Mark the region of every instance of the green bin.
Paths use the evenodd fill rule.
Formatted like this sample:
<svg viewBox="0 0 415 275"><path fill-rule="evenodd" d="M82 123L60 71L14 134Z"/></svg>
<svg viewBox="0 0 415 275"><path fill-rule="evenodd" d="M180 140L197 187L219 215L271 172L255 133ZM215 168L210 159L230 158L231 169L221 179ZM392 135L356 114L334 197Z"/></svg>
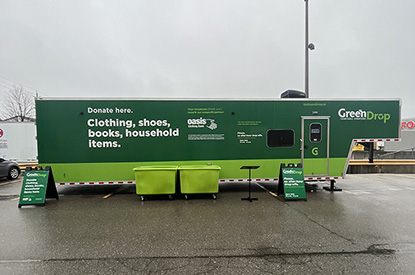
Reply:
<svg viewBox="0 0 415 275"><path fill-rule="evenodd" d="M137 195L156 195L175 194L176 184L176 178L178 167L176 166L140 166L133 169L135 173L136 187L136 191Z"/></svg>
<svg viewBox="0 0 415 275"><path fill-rule="evenodd" d="M179 166L180 184L181 194L217 194L219 189L219 179L220 167L216 165L189 165L185 166Z"/></svg>

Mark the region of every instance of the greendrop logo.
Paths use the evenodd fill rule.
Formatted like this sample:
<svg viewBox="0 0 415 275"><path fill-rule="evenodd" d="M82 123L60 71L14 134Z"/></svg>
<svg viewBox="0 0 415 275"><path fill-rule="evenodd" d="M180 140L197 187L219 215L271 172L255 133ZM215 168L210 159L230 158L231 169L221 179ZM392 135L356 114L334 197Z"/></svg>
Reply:
<svg viewBox="0 0 415 275"><path fill-rule="evenodd" d="M390 118L391 117L389 113L375 113L371 111L366 111L361 109L352 111L348 110L345 109L347 108L340 108L338 111L338 115L341 120L376 120L383 121L383 123L386 123Z"/></svg>
<svg viewBox="0 0 415 275"><path fill-rule="evenodd" d="M315 156L319 155L318 154L318 147L314 147L312 150L312 154Z"/></svg>
<svg viewBox="0 0 415 275"><path fill-rule="evenodd" d="M201 117L197 119L189 119L187 120L188 128L205 128L205 127L211 130L215 130L218 127L214 119L206 119Z"/></svg>
<svg viewBox="0 0 415 275"><path fill-rule="evenodd" d="M31 173L26 173L26 176L29 177L46 177L46 174Z"/></svg>
<svg viewBox="0 0 415 275"><path fill-rule="evenodd" d="M302 173L302 171L294 170L283 170L283 173L286 174L297 174L301 175Z"/></svg>

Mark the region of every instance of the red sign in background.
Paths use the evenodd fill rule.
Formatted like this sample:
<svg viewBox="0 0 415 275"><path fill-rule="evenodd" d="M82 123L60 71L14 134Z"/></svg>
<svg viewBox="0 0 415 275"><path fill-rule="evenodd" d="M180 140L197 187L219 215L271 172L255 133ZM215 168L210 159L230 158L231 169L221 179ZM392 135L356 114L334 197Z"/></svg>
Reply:
<svg viewBox="0 0 415 275"><path fill-rule="evenodd" d="M4 133L2 129L0 127L0 139L2 137Z"/></svg>
<svg viewBox="0 0 415 275"><path fill-rule="evenodd" d="M413 121L403 121L401 124L401 128L402 130L406 129L410 129L411 130L415 128L415 122Z"/></svg>

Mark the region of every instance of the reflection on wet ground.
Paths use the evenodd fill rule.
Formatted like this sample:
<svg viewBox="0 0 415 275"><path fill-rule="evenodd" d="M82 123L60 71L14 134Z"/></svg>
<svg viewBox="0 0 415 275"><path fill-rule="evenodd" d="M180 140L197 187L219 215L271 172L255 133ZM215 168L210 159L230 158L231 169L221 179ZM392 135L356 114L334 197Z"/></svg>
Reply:
<svg viewBox="0 0 415 275"><path fill-rule="evenodd" d="M276 192L276 185L262 182L262 188L254 183L252 193L260 200L252 202L240 201L248 192L246 183L221 184L217 200L202 196L195 196L187 200L178 195L173 201L165 197L153 197L143 203L135 193L135 185L115 186L72 186L58 187L60 201L48 200L46 207L25 207L18 210L16 198L20 191L21 180L3 185L7 181L0 181L0 274L52 273L135 274L295 274L299 273L306 274L415 274L415 223L413 198L415 194L415 175L376 174L372 175L349 175L337 184L345 191L333 193L321 190L320 184L317 192L307 193L307 201L288 201L273 196L267 191Z"/></svg>

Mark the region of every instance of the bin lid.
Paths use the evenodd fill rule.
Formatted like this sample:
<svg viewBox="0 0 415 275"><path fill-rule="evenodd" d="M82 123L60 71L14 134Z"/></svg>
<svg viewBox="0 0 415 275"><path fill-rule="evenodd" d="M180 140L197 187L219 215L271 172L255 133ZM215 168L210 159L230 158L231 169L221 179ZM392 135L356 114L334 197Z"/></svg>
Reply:
<svg viewBox="0 0 415 275"><path fill-rule="evenodd" d="M132 169L135 171L152 171L169 170L177 170L178 168L178 166L139 166Z"/></svg>
<svg viewBox="0 0 415 275"><path fill-rule="evenodd" d="M220 170L221 168L220 166L216 165L185 165L177 167L179 168L177 169L181 170Z"/></svg>

